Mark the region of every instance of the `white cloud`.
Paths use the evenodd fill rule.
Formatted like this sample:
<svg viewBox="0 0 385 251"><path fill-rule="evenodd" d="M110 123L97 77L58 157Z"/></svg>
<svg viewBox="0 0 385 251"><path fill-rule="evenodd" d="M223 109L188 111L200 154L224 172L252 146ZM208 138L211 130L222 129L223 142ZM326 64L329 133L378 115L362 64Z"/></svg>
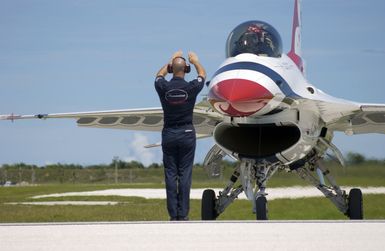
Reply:
<svg viewBox="0 0 385 251"><path fill-rule="evenodd" d="M127 154L120 156L120 159L128 162L131 161L137 161L142 163L147 166L153 163L162 163L162 153L161 146L157 147L149 148L144 148L144 146L155 143L159 143L160 138L150 133L134 133L129 135L131 136L126 140L128 146ZM212 138L207 138L203 139L197 140L197 144L195 156L194 163L202 163L208 151L212 146L214 142Z"/></svg>
<svg viewBox="0 0 385 251"><path fill-rule="evenodd" d="M146 166L155 162L157 163L161 161L157 157L156 150L153 148L144 148L145 145L149 145L150 144L147 136L141 133L134 133L132 138L130 139L129 144L128 156L121 158L125 161L136 161L140 162ZM153 143L155 142L150 142Z"/></svg>

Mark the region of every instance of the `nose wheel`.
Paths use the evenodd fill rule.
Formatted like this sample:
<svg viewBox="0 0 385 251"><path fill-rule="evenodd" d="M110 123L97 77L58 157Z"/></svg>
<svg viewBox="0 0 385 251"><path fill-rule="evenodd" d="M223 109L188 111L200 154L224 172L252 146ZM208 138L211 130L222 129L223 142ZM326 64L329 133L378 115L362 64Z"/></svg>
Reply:
<svg viewBox="0 0 385 251"><path fill-rule="evenodd" d="M267 200L265 196L258 196L256 200L256 219L259 220L268 220L268 215Z"/></svg>

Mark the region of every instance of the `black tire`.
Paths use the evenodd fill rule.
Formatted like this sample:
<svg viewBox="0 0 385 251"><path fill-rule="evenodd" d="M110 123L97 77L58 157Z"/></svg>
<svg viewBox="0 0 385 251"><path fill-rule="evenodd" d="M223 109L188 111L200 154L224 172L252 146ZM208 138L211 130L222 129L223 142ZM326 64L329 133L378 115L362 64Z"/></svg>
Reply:
<svg viewBox="0 0 385 251"><path fill-rule="evenodd" d="M267 201L266 197L262 196L256 199L256 219L259 220L268 220L268 216Z"/></svg>
<svg viewBox="0 0 385 251"><path fill-rule="evenodd" d="M215 206L216 196L214 191L210 189L206 189L208 190L204 190L202 197L201 212L201 219L204 220L215 220L217 217L218 216L216 210L215 211Z"/></svg>
<svg viewBox="0 0 385 251"><path fill-rule="evenodd" d="M348 200L348 215L350 219L355 220L359 220L363 219L363 202L362 193L360 189L354 188L350 190Z"/></svg>

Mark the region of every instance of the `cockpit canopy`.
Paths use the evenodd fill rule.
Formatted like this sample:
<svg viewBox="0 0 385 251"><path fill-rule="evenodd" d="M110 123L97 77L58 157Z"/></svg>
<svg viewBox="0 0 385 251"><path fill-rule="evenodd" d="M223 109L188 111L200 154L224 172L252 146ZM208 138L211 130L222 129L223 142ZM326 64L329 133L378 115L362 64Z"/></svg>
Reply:
<svg viewBox="0 0 385 251"><path fill-rule="evenodd" d="M282 51L282 43L281 38L278 32L272 26L267 23L260 21L253 20L255 21L248 21L241 24L234 28L228 37L226 44L226 57L233 57L242 53L250 53L262 56L273 57L281 57Z"/></svg>

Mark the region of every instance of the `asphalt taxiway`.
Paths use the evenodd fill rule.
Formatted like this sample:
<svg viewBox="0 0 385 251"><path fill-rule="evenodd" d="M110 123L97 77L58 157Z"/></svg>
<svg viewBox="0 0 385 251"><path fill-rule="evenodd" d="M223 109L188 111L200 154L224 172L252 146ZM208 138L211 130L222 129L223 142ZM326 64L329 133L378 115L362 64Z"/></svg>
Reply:
<svg viewBox="0 0 385 251"><path fill-rule="evenodd" d="M2 250L165 250L169 251L176 250L261 250L331 250L335 251L342 250L384 250L385 244L385 221L270 221L266 222L246 221L223 221L209 222L193 221L191 222L136 222L78 223L0 224L0 241Z"/></svg>

